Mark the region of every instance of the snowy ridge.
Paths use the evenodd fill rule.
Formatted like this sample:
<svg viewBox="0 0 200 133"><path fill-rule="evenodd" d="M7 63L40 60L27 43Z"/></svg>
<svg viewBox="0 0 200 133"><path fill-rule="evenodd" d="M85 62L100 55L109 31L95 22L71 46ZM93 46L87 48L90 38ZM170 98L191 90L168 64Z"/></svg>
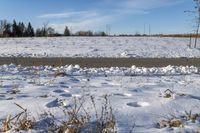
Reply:
<svg viewBox="0 0 200 133"><path fill-rule="evenodd" d="M170 65L166 67L158 68L154 67L152 68L148 68L132 66L131 68L127 68L123 67L119 68L120 67L102 68L82 68L78 65L72 66L74 65L68 65L59 67L45 66L35 66L27 67L17 66L13 64L9 64L11 65L4 65L0 66L1 73L2 72L22 73L23 73L30 70L37 70L41 72L39 73L47 73L64 72L68 75L75 76L81 76L85 75L92 76L159 76L178 75L182 75L199 74L199 70L197 67L191 66L172 66Z"/></svg>

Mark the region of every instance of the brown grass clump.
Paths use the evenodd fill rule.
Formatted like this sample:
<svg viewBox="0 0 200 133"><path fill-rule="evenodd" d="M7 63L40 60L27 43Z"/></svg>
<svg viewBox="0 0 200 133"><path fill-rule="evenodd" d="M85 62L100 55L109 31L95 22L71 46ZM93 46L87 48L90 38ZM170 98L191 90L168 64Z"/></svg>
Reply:
<svg viewBox="0 0 200 133"><path fill-rule="evenodd" d="M58 71L54 73L54 77L56 78L57 77L63 77L68 76L67 73L64 72L60 72Z"/></svg>
<svg viewBox="0 0 200 133"><path fill-rule="evenodd" d="M187 119L185 120L191 120L194 124L200 116L199 114L192 114L192 110L188 111L190 112L185 111L185 116L183 116Z"/></svg>
<svg viewBox="0 0 200 133"><path fill-rule="evenodd" d="M171 118L166 118L165 116L165 120L163 120L158 123L157 122L157 127L159 128L170 127L168 128L184 127L185 122L187 125L188 120L189 121L193 123L199 122L200 114L196 113L192 113L193 110L189 110L191 111L185 111L185 113L184 114L179 116L180 117L177 117L174 115L173 114ZM195 132L196 133L200 133L200 128Z"/></svg>
<svg viewBox="0 0 200 133"><path fill-rule="evenodd" d="M200 133L200 129L199 127L195 133Z"/></svg>
<svg viewBox="0 0 200 133"><path fill-rule="evenodd" d="M2 124L1 131L4 132L11 130L11 125L10 121L11 119L11 115L8 115L6 119L4 120Z"/></svg>
<svg viewBox="0 0 200 133"><path fill-rule="evenodd" d="M162 121L158 123L159 128L168 127L172 128L175 127L183 127L183 123L181 119L175 118L171 118L173 119L166 120L162 120Z"/></svg>
<svg viewBox="0 0 200 133"><path fill-rule="evenodd" d="M178 119L170 119L172 120L168 121L169 127L179 127L183 126L183 124L182 120Z"/></svg>
<svg viewBox="0 0 200 133"><path fill-rule="evenodd" d="M11 115L8 115L7 117L2 123L1 131L4 132L11 130L19 131L22 130L26 130L33 129L35 123L35 119L34 118L32 119L28 118L28 116L27 109L25 109L21 106L19 104L15 103L15 105L22 109L23 111L16 115L17 116L11 117Z"/></svg>
<svg viewBox="0 0 200 133"><path fill-rule="evenodd" d="M172 90L168 89L164 91L164 96L162 97L167 98L172 98L174 94L174 92Z"/></svg>

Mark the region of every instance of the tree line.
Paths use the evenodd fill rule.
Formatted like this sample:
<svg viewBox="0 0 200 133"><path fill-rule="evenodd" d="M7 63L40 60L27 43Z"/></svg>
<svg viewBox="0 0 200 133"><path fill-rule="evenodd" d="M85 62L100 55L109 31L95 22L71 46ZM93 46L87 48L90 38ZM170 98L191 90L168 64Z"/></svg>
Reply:
<svg viewBox="0 0 200 133"><path fill-rule="evenodd" d="M0 37L46 37L51 36L49 37L64 36L106 36L108 35L104 32L100 32L84 31L79 31L73 34L69 29L68 26L65 27L64 32L63 34L57 33L54 28L53 28L49 26L48 27L48 23L44 23L42 27L43 28L40 28L34 29L31 23L29 22L27 25L22 22L18 22L18 24L14 19L12 23L11 23L6 20L0 20Z"/></svg>
<svg viewBox="0 0 200 133"><path fill-rule="evenodd" d="M17 23L14 19L13 23L9 23L5 20L1 20L3 21L0 21L0 37L33 37L35 35L34 30L30 22L29 22L27 26L22 22Z"/></svg>

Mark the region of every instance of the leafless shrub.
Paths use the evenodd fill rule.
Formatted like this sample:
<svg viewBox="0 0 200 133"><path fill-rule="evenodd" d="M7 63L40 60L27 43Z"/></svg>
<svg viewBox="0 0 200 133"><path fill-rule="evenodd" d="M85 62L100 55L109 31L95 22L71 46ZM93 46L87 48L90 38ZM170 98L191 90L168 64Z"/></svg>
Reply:
<svg viewBox="0 0 200 133"><path fill-rule="evenodd" d="M86 111L83 105L83 101L75 99L74 100L74 106L70 106L66 108L60 108L64 114L64 120L61 121L56 118L53 114L49 112L45 112L41 115L42 121L40 121L39 125L44 125L42 126L46 128L47 129L43 129L47 132L50 132L55 133L53 132L64 133L79 133L85 131L89 132L89 126L88 126L90 122L90 116Z"/></svg>
<svg viewBox="0 0 200 133"><path fill-rule="evenodd" d="M98 112L96 108L96 104L93 97L91 97L94 109L95 109L95 119L93 122L91 121L92 115L85 109L84 104L84 100L82 99L74 99L74 103L73 106L69 106L68 108L62 108L62 110L64 114L64 120L60 121L61 120L56 119L54 115L50 113L46 113L42 114L42 118L44 123L46 120L46 124L44 125L48 125L48 132L68 133L79 133L83 132L92 133L94 132L99 133L112 133L116 132L116 121L113 112L113 110L108 101L108 99L106 95L105 97L105 101L102 107L101 112Z"/></svg>
<svg viewBox="0 0 200 133"><path fill-rule="evenodd" d="M101 112L100 117L97 111L95 102L93 97L91 97L91 98L93 105L94 108L96 113L96 132L99 133L107 133L116 132L116 121L115 117L113 113L113 109L112 109L111 105L108 100L108 96L106 95L105 94L104 99L105 100L103 106L101 108Z"/></svg>
<svg viewBox="0 0 200 133"><path fill-rule="evenodd" d="M86 111L83 105L84 102L76 99L74 99L74 106L72 107L70 106L67 110L63 110L64 114L68 116L68 120L67 121L63 121L61 126L60 127L59 132L63 132L76 133L80 132L86 128L88 123L90 122L90 118L91 118L89 114Z"/></svg>
<svg viewBox="0 0 200 133"><path fill-rule="evenodd" d="M44 113L40 115L40 118L41 120L37 122L36 127L38 130L41 130L41 132L46 132L51 133L55 132L59 129L59 125L57 124L57 120L53 114L49 112L44 112Z"/></svg>
<svg viewBox="0 0 200 133"><path fill-rule="evenodd" d="M190 112L185 111L185 115L182 117L184 118L188 121L189 120L191 120L194 124L200 116L200 114L196 114L198 113L194 114L193 115L192 110L188 111Z"/></svg>

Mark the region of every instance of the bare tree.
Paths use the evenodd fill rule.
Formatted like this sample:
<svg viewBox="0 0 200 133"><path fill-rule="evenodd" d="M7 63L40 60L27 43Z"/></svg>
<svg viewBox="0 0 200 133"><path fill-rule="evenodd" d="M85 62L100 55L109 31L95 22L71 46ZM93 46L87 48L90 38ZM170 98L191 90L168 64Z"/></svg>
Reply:
<svg viewBox="0 0 200 133"><path fill-rule="evenodd" d="M3 37L3 33L4 33L7 22L6 20L0 20L0 37Z"/></svg>
<svg viewBox="0 0 200 133"><path fill-rule="evenodd" d="M196 28L196 34L194 48L198 47L197 46L197 43L199 31L200 25L200 0L194 0L195 4L196 4L195 9L197 13L197 28L196 26L197 30Z"/></svg>
<svg viewBox="0 0 200 133"><path fill-rule="evenodd" d="M194 17L196 17L195 20L196 25L195 28L196 26L195 33L195 37L194 48L198 47L197 46L197 43L199 34L200 22L200 0L193 0L195 3L195 10L193 11L188 10L183 12L193 13L191 14L194 14L198 15ZM191 40L190 38L190 42L189 46L191 46Z"/></svg>
<svg viewBox="0 0 200 133"><path fill-rule="evenodd" d="M52 27L48 27L47 30L47 35L50 36L54 36L55 32L55 31Z"/></svg>
<svg viewBox="0 0 200 133"><path fill-rule="evenodd" d="M44 36L48 37L47 29L48 29L49 22L45 22L44 24L43 22L42 32L42 36Z"/></svg>

